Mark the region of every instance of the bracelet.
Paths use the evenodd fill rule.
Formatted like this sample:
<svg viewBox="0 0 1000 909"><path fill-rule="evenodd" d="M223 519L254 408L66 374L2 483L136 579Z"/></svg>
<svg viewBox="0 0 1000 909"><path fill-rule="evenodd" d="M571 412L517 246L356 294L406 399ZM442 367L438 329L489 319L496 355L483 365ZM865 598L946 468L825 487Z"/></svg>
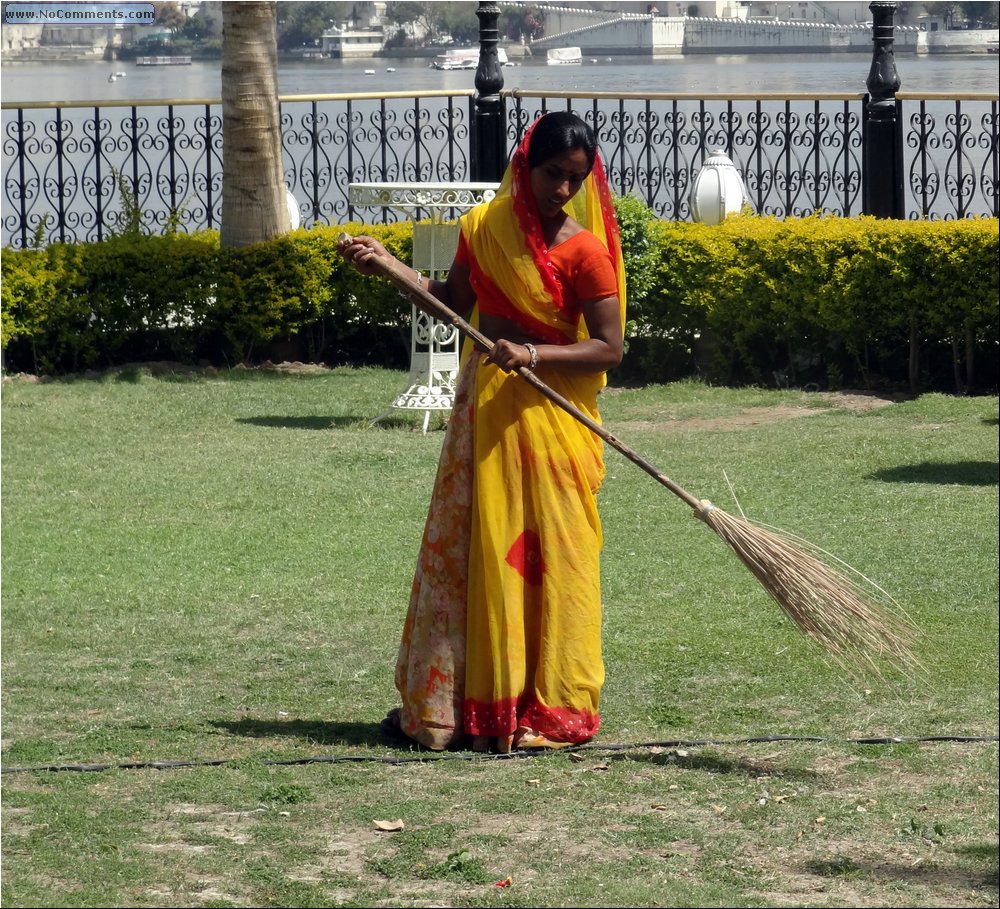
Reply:
<svg viewBox="0 0 1000 909"><path fill-rule="evenodd" d="M528 369L533 370L536 368L538 361L538 357L537 350L533 344L529 343L522 345L526 348L529 354L529 360Z"/></svg>
<svg viewBox="0 0 1000 909"><path fill-rule="evenodd" d="M415 283L418 288L423 288L424 278L420 271L414 268L415 276ZM409 299L409 294L400 288L398 291L399 295L405 299Z"/></svg>

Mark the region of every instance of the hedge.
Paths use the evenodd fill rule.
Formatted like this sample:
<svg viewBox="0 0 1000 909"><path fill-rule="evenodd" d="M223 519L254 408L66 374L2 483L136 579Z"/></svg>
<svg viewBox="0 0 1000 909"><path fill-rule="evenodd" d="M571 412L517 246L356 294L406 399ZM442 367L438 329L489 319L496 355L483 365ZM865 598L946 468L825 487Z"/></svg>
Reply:
<svg viewBox="0 0 1000 909"><path fill-rule="evenodd" d="M742 216L718 226L669 222L654 223L657 279L638 312L639 364L632 364L642 378L677 378L697 372L717 382L832 387L902 388L915 393L923 388L962 391L995 387L998 332L998 219L925 222L815 216L786 220Z"/></svg>
<svg viewBox="0 0 1000 909"><path fill-rule="evenodd" d="M698 374L713 382L963 391L995 388L998 338L998 219L922 222L817 216L791 220L741 215L718 226L658 221L635 199L618 200L630 292L627 355L617 376L620 381L666 381ZM337 363L407 366L410 307L387 283L360 276L335 253L340 230L376 235L399 259L409 259L412 226L403 224L316 227L242 249L220 249L217 233L118 236L101 242L4 251L2 259L2 340L6 370L54 374L145 360L227 363L259 361L274 356Z"/></svg>

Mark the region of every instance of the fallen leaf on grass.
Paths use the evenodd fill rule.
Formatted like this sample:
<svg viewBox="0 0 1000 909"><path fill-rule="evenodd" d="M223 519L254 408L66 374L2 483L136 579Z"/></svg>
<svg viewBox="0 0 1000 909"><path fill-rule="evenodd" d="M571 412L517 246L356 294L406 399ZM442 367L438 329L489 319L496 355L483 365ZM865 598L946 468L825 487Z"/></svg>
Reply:
<svg viewBox="0 0 1000 909"><path fill-rule="evenodd" d="M373 824L377 830L388 832L395 832L404 830L405 825L402 819L396 819L394 820L373 820Z"/></svg>
<svg viewBox="0 0 1000 909"><path fill-rule="evenodd" d="M503 887L503 888L512 886L512 877L508 876L508 877L502 880L496 881L496 886L499 887Z"/></svg>

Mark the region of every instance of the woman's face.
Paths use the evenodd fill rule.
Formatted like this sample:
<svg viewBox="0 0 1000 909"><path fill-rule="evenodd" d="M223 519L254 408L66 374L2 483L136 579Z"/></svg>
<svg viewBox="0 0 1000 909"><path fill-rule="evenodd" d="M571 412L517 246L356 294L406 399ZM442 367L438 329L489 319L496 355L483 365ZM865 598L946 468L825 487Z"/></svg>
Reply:
<svg viewBox="0 0 1000 909"><path fill-rule="evenodd" d="M586 152L581 148L554 155L530 171L532 188L540 215L543 219L556 217L565 205L579 190L589 174L590 168Z"/></svg>

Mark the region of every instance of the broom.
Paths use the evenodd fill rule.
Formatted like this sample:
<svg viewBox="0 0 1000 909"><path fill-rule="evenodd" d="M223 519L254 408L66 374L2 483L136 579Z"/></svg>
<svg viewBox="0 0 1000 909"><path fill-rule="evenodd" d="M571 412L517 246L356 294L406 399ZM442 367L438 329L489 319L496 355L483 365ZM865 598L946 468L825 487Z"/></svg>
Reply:
<svg viewBox="0 0 1000 909"><path fill-rule="evenodd" d="M528 367L518 367L517 373L538 391L659 482L691 507L694 513L724 540L791 620L804 633L822 646L839 666L848 670L864 666L880 674L879 661L908 673L921 666L910 649L916 637L916 629L909 620L889 611L883 604L895 604L886 592L846 564L801 539L789 537L775 530L728 513L684 489L540 379ZM454 326L487 353L493 349L493 342L423 287L398 270L394 261L373 257L369 260L380 274L387 278L410 302L440 322ZM340 240L350 242L351 236L342 232ZM820 554L837 564L832 565L820 558Z"/></svg>

